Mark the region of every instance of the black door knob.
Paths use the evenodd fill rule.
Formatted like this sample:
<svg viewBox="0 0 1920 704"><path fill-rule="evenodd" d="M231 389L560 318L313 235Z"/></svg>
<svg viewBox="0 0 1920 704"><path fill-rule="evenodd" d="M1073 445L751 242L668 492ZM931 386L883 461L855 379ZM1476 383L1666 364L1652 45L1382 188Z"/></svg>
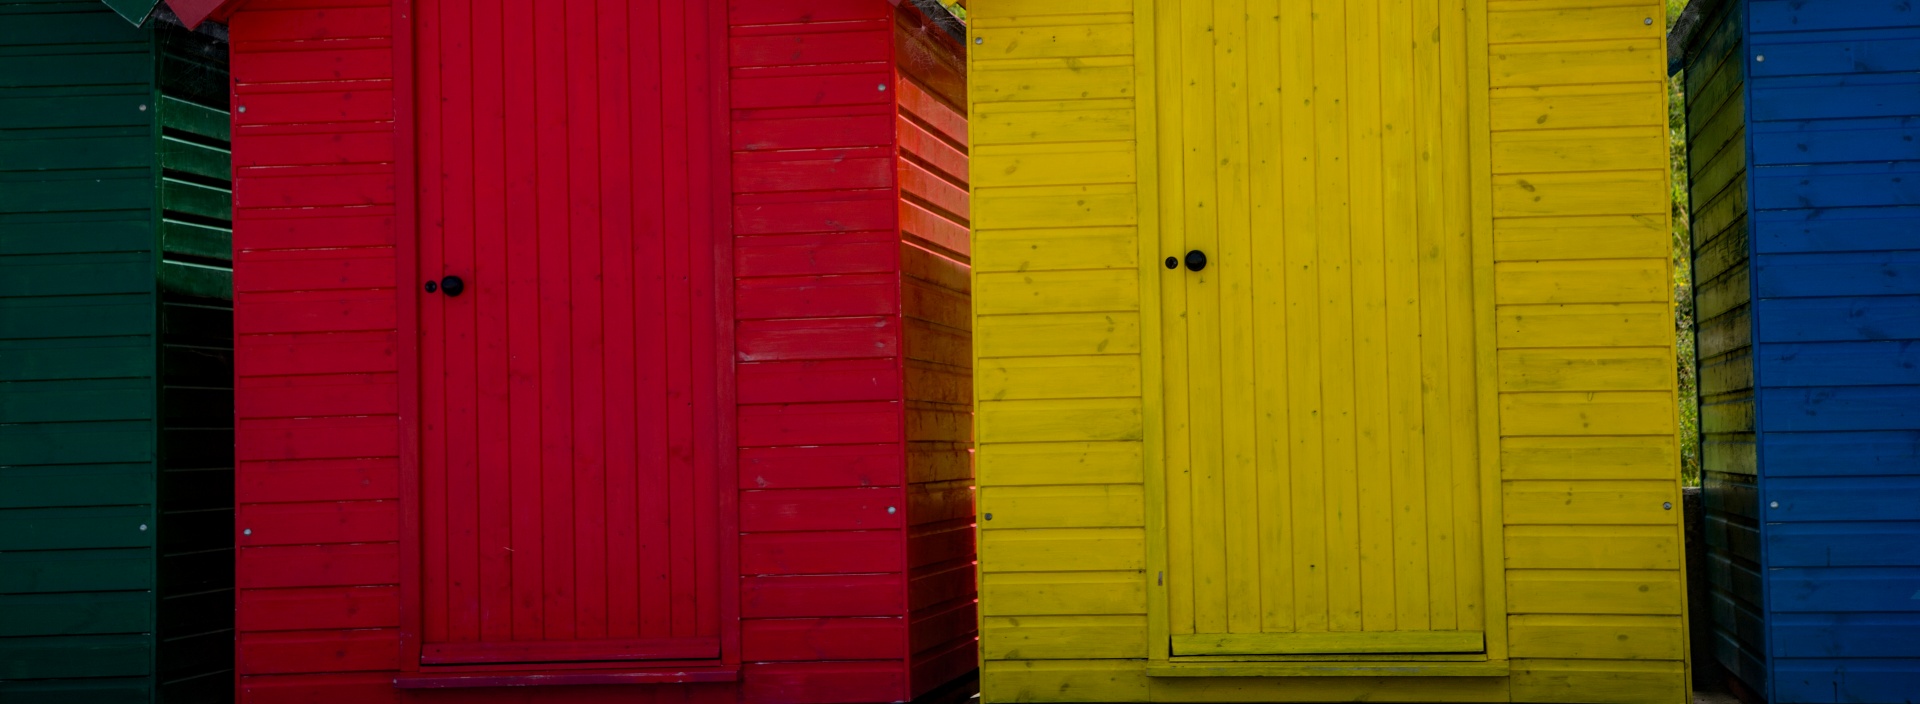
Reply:
<svg viewBox="0 0 1920 704"><path fill-rule="evenodd" d="M464 283L460 277L451 275L443 278L440 283L441 290L449 297L457 297L464 291Z"/></svg>
<svg viewBox="0 0 1920 704"><path fill-rule="evenodd" d="M1186 254L1184 262L1186 267L1191 271L1197 272L1203 270L1207 265L1208 261L1206 255L1199 250L1192 250Z"/></svg>

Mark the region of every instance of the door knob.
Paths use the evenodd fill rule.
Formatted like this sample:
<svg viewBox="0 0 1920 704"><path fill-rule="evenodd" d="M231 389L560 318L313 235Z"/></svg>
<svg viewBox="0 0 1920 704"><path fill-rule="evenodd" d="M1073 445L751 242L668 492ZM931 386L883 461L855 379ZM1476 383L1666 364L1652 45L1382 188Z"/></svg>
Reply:
<svg viewBox="0 0 1920 704"><path fill-rule="evenodd" d="M1191 271L1197 272L1203 270L1207 265L1208 261L1206 255L1199 250L1192 250L1185 255L1185 266Z"/></svg>
<svg viewBox="0 0 1920 704"><path fill-rule="evenodd" d="M464 291L464 282L460 277L450 275L443 278L439 283L440 290L448 297L457 297ZM428 282L425 289L429 292L434 292L434 282Z"/></svg>

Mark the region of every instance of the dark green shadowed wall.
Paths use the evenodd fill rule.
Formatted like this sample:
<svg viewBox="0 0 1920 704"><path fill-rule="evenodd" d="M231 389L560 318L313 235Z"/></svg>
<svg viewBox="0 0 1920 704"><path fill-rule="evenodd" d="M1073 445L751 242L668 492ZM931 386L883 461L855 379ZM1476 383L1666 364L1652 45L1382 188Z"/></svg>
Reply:
<svg viewBox="0 0 1920 704"><path fill-rule="evenodd" d="M215 37L152 20L137 28L99 1L0 0L0 700L8 704L232 700L232 392L230 222L226 49Z"/></svg>

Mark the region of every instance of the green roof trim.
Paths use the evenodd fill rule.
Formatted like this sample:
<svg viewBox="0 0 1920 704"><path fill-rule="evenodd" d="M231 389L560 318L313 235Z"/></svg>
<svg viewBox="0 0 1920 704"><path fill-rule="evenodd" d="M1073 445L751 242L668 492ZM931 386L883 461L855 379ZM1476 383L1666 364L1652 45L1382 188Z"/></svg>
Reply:
<svg viewBox="0 0 1920 704"><path fill-rule="evenodd" d="M161 0L102 0L103 4L112 9L124 19L136 26L142 26L150 16Z"/></svg>

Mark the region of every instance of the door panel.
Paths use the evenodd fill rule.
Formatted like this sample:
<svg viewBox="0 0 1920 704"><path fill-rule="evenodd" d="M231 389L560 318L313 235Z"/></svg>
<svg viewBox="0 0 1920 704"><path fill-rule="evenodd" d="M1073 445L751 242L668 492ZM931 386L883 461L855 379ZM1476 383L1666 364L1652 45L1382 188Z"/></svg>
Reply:
<svg viewBox="0 0 1920 704"><path fill-rule="evenodd" d="M1277 11L1258 11L1243 0L1175 0L1177 22L1158 22L1163 255L1203 251L1210 262L1198 271L1156 263L1162 275L1168 510L1169 609L1173 655L1274 655L1483 652L1484 621L1476 353L1475 306L1473 291L1465 65L1466 32L1457 6L1444 0L1269 2Z"/></svg>
<svg viewBox="0 0 1920 704"><path fill-rule="evenodd" d="M415 286L457 275L465 290L421 294L423 664L718 658L719 615L716 374L712 160L714 141L709 63L720 25L704 1L633 3L587 0L416 0L420 270Z"/></svg>

